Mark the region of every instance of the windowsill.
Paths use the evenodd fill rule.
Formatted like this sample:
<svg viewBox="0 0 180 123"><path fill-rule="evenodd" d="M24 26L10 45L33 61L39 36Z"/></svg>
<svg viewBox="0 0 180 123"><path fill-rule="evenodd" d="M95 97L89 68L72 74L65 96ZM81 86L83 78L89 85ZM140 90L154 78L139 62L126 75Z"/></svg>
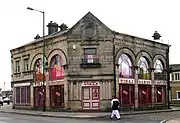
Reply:
<svg viewBox="0 0 180 123"><path fill-rule="evenodd" d="M26 70L26 71L21 72L23 73L32 73L34 71L30 70Z"/></svg>
<svg viewBox="0 0 180 123"><path fill-rule="evenodd" d="M180 99L171 99L174 101L180 101Z"/></svg>
<svg viewBox="0 0 180 123"><path fill-rule="evenodd" d="M16 103L15 106L30 106L30 103Z"/></svg>
<svg viewBox="0 0 180 123"><path fill-rule="evenodd" d="M21 72L15 72L14 75L22 74L21 73Z"/></svg>

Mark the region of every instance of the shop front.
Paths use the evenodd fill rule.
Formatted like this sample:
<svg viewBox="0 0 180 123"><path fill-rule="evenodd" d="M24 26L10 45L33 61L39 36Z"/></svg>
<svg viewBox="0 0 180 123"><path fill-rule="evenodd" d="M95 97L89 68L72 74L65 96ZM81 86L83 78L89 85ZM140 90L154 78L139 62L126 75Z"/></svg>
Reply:
<svg viewBox="0 0 180 123"><path fill-rule="evenodd" d="M151 90L151 85L138 85L138 89L139 103L140 106L146 105L150 105L152 101L151 100L151 95L152 97Z"/></svg>
<svg viewBox="0 0 180 123"><path fill-rule="evenodd" d="M135 88L134 90L135 85L133 84L135 84L134 79L119 78L119 99L121 103L121 106L134 106L135 104L135 97L134 99L135 92Z"/></svg>
<svg viewBox="0 0 180 123"><path fill-rule="evenodd" d="M14 105L17 106L30 106L31 105L30 98L31 94L30 96L30 82L26 83L22 83L14 84Z"/></svg>
<svg viewBox="0 0 180 123"><path fill-rule="evenodd" d="M100 108L100 83L97 81L84 81L86 82L82 82L82 96L83 94L82 99L82 109L85 110L99 110Z"/></svg>
<svg viewBox="0 0 180 123"><path fill-rule="evenodd" d="M64 108L64 85L54 85L49 87L50 91L50 107L53 108L60 108L58 109L63 108Z"/></svg>

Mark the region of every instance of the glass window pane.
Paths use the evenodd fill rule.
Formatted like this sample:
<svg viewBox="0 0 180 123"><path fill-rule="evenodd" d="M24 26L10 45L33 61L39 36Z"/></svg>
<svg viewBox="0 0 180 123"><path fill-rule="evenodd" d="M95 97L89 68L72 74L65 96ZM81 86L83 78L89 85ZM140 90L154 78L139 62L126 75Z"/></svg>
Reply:
<svg viewBox="0 0 180 123"><path fill-rule="evenodd" d="M27 92L26 91L27 94L27 99L26 103L30 103L30 87L26 87L27 89L26 88Z"/></svg>
<svg viewBox="0 0 180 123"><path fill-rule="evenodd" d="M20 103L20 87L16 87L18 88L15 88L16 92L16 104Z"/></svg>
<svg viewBox="0 0 180 123"><path fill-rule="evenodd" d="M64 70L62 57L59 55L55 55L51 60L50 67L51 65L50 74L50 78L51 80L64 79Z"/></svg>
<svg viewBox="0 0 180 123"><path fill-rule="evenodd" d="M119 59L118 62L119 66L119 70L120 74L119 72L119 77L126 77L124 78L128 77L132 77L132 71L131 70L132 64L130 59L129 56L125 55L127 54L122 54Z"/></svg>
<svg viewBox="0 0 180 123"><path fill-rule="evenodd" d="M21 103L24 104L26 103L26 87L21 87Z"/></svg>
<svg viewBox="0 0 180 123"><path fill-rule="evenodd" d="M88 55L95 55L96 53L96 49L94 48L86 48L88 49L84 49L84 54L86 55L90 54Z"/></svg>

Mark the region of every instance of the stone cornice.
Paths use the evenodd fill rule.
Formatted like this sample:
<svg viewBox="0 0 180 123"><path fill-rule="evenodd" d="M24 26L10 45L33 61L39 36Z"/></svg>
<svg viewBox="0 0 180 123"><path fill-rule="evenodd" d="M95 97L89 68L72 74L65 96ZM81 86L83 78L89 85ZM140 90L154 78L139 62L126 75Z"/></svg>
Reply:
<svg viewBox="0 0 180 123"><path fill-rule="evenodd" d="M27 49L24 48L20 49L20 51L19 52L15 51L17 53L13 53L13 55L20 54L25 52L34 50L39 49L41 49L43 46L41 41L41 44L39 46L33 47L33 43L32 45L27 47ZM50 42L44 42L46 43L45 46L46 47L51 45L55 45L59 43L67 41L67 39L61 39L63 40L59 40ZM18 50L18 49L17 48L17 50ZM23 50L22 51L22 49L23 49Z"/></svg>
<svg viewBox="0 0 180 123"><path fill-rule="evenodd" d="M165 45L163 49L162 45L164 44L160 44L155 42L154 43L145 41L141 40L143 41L134 40L130 41L131 40L117 39L116 38L115 45L127 44L130 45L135 45L141 47L146 47L158 49L162 51L168 50L165 48ZM155 46L156 45L158 46Z"/></svg>

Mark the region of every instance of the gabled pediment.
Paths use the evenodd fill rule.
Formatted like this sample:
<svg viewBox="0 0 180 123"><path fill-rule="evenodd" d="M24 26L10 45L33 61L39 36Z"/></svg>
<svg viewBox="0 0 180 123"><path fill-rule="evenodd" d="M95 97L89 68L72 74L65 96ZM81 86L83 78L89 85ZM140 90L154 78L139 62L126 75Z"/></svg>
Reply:
<svg viewBox="0 0 180 123"><path fill-rule="evenodd" d="M109 28L104 24L96 17L90 12L88 12L85 16L80 19L69 31L68 33L72 36L72 35L76 37L77 38L94 39L92 38L96 39L107 37L107 35L112 34L112 30Z"/></svg>

